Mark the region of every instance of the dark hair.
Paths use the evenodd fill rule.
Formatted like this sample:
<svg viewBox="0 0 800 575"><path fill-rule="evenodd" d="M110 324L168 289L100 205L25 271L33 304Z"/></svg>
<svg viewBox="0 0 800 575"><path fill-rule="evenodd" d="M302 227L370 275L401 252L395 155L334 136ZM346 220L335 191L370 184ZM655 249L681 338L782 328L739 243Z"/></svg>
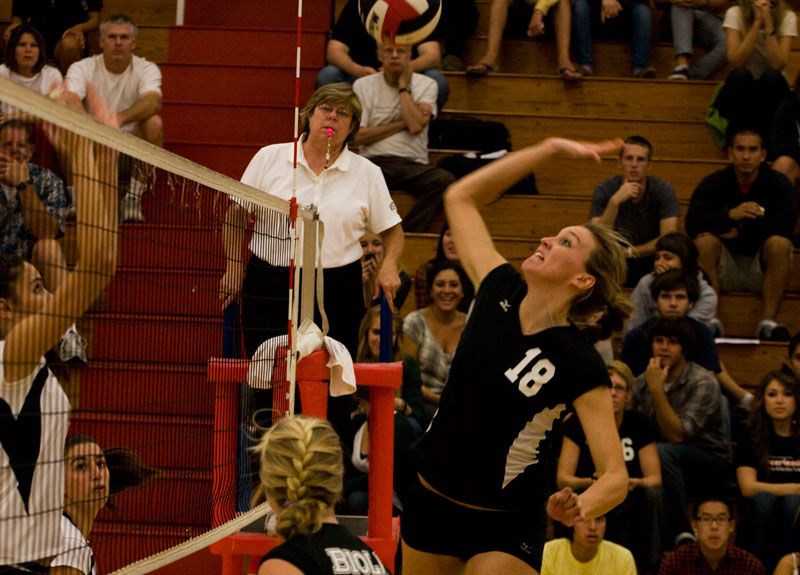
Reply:
<svg viewBox="0 0 800 575"><path fill-rule="evenodd" d="M449 222L445 221L440 232L438 240L437 247L436 259L438 260L447 259L444 253L443 244L443 238L445 234L449 229Z"/></svg>
<svg viewBox="0 0 800 575"><path fill-rule="evenodd" d="M453 270L458 275L462 288L470 281L463 269L458 263L445 259L437 259L432 262L427 272L426 278L428 290L432 290L436 276L443 271L448 270Z"/></svg>
<svg viewBox="0 0 800 575"><path fill-rule="evenodd" d="M18 65L16 61L16 48L20 42L23 34L31 34L34 38L39 49L39 57L32 70L34 74L38 73L45 65L47 61L46 46L44 38L41 32L37 28L24 23L12 30L4 49L3 56L3 62L12 72L18 72Z"/></svg>
<svg viewBox="0 0 800 575"><path fill-rule="evenodd" d="M732 503L726 498L718 494L710 492L707 492L695 499L692 506L692 516L696 521L699 517L699 508L704 504L710 502L718 502L725 505L731 518L734 518L735 509Z"/></svg>
<svg viewBox="0 0 800 575"><path fill-rule="evenodd" d="M687 273L684 269L672 269L655 276L650 288L651 295L654 302L658 299L661 292L668 291L673 291L681 289L685 289L689 300L692 304L697 301L699 294L699 287L696 275L692 276Z"/></svg>
<svg viewBox="0 0 800 575"><path fill-rule="evenodd" d="M771 418L766 412L764 405L764 397L766 388L772 381L776 381L793 394L795 398L796 410L791 423L791 436L793 440L793 445L800 447L800 428L797 424L797 410L800 399L800 382L793 376L781 370L775 370L767 373L762 379L758 387L755 391L752 409L750 413L750 434L759 472L763 473L765 477L769 477L769 459L772 448L771 442L774 432L774 428ZM796 455L800 455L800 449L798 449Z"/></svg>
<svg viewBox="0 0 800 575"><path fill-rule="evenodd" d="M139 455L127 448L112 447L102 450L109 472L109 495L115 495L129 488L136 487L159 474L159 469L147 466ZM92 436L78 434L67 437L64 448L65 457L72 448L79 445L89 443L99 444Z"/></svg>
<svg viewBox="0 0 800 575"><path fill-rule="evenodd" d="M727 139L727 147L731 147L735 140L736 136L741 135L753 135L759 138L761 148L765 148L764 139L764 135L751 123L741 123L740 125L728 130Z"/></svg>
<svg viewBox="0 0 800 575"><path fill-rule="evenodd" d="M24 261L21 257L15 254L5 254L0 256L0 298L14 300L16 296L13 286L21 272Z"/></svg>
<svg viewBox="0 0 800 575"><path fill-rule="evenodd" d="M34 138L32 129L30 124L19 119L11 119L0 124L0 135L7 129L15 129L24 131L29 145L30 147L34 142Z"/></svg>
<svg viewBox="0 0 800 575"><path fill-rule="evenodd" d="M788 346L788 354L790 358L794 353L796 349L800 343L800 332L797 332L790 340Z"/></svg>
<svg viewBox="0 0 800 575"><path fill-rule="evenodd" d="M635 145L640 146L646 148L648 152L647 157L648 161L651 159L653 150L651 143L645 138L637 135L632 135L634 136L630 136L623 141L625 145ZM622 158L624 151L624 146L620 151L620 158Z"/></svg>
<svg viewBox="0 0 800 575"><path fill-rule="evenodd" d="M130 17L124 14L119 13L117 14L113 14L104 19L99 26L99 32L101 37L105 37L107 34L107 29L109 24L120 25L129 25L131 29L131 35L133 39L137 39L138 31L137 27Z"/></svg>
<svg viewBox="0 0 800 575"><path fill-rule="evenodd" d="M689 276L696 277L699 271L698 257L699 257L698 249L688 236L684 234L673 232L661 236L657 241L655 251L666 251L674 254L678 256L681 262L681 267Z"/></svg>
<svg viewBox="0 0 800 575"><path fill-rule="evenodd" d="M669 338L673 337L678 340L682 348L683 355L688 358L692 356L695 347L696 339L695 331L687 318L665 318L659 317L648 330L648 334L651 345L656 337L660 336Z"/></svg>

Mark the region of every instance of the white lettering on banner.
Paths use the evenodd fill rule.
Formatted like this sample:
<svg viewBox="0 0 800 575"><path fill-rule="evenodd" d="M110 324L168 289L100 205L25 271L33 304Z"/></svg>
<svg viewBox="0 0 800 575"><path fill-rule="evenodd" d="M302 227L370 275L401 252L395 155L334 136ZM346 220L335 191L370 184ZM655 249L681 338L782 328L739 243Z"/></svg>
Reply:
<svg viewBox="0 0 800 575"><path fill-rule="evenodd" d="M530 371L519 381L518 387L519 391L527 397L532 397L536 395L544 384L550 381L555 374L555 367L549 359L543 358L534 364ZM504 374L509 381L514 383L518 380L521 373L527 366L532 361L541 353L541 349L537 347L529 349L521 361L513 368L507 369Z"/></svg>

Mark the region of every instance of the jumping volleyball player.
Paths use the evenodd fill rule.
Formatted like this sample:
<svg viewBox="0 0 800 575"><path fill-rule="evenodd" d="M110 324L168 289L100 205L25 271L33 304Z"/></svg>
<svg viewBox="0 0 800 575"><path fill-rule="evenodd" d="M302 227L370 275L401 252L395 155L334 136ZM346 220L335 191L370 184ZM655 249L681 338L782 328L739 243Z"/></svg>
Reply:
<svg viewBox="0 0 800 575"><path fill-rule="evenodd" d="M540 570L547 514L568 526L586 517L601 516L625 499L628 479L614 418L607 373L602 360L576 324L587 324L601 312L621 321L629 307L619 293L626 274L624 250L615 233L595 224L567 227L555 237L543 238L537 251L523 263L521 276L496 250L479 210L550 157L594 158L619 151L622 142L592 144L550 139L496 161L450 186L444 201L457 252L477 291L476 301L454 358L436 417L414 451L419 473L407 499L402 524L403 570L416 575L449 574L533 574ZM540 459L546 451L546 433L572 403L587 437L599 479L579 496L567 488L548 497L548 472Z"/></svg>
<svg viewBox="0 0 800 575"><path fill-rule="evenodd" d="M115 270L117 237L116 151L103 147L95 148L87 139L71 136L60 128L53 128L48 136L61 157L68 160L76 190L78 260L73 271L53 294L45 289L39 272L30 264L14 256L0 256L0 426L0 575L46 573L51 560L61 549L62 539L61 522L64 494L63 452L70 408L68 399L42 357L59 339L69 326L82 316L109 282ZM97 118L117 127L116 112L108 113L104 101L91 90L89 94L90 107Z"/></svg>

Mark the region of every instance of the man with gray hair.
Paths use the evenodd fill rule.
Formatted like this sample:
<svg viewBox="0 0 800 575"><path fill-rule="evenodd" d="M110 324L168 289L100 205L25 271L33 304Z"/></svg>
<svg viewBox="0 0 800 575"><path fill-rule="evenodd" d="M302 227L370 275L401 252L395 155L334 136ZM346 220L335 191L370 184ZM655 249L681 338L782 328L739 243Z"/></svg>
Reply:
<svg viewBox="0 0 800 575"><path fill-rule="evenodd" d="M137 28L127 15L115 14L105 19L100 26L100 45L102 53L76 62L69 68L66 78L67 89L72 95L72 104L77 108L87 96L87 86L91 83L97 91L107 102L110 109L116 109L122 129L158 146L163 146L163 123L159 113L162 105L161 82L161 73L157 65L133 54L136 47ZM127 180L126 171L132 172L127 192L120 202L120 213L123 221L143 221L141 209L141 196L145 187L142 176L138 178L130 157L120 157L121 183Z"/></svg>

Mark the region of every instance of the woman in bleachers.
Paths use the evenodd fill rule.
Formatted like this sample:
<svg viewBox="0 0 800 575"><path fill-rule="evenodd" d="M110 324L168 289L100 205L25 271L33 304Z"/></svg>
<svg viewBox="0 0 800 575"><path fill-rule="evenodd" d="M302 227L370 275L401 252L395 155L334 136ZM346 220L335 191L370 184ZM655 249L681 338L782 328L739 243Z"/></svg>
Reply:
<svg viewBox="0 0 800 575"><path fill-rule="evenodd" d="M383 240L380 236L367 231L360 239L360 243L363 254L361 260L363 290L365 306L368 307L377 302L376 295L376 279L384 258L384 247ZM411 289L412 281L403 265L398 263L398 268L397 272L400 279L400 284L394 297L394 303L395 309L401 309Z"/></svg>
<svg viewBox="0 0 800 575"><path fill-rule="evenodd" d="M449 260L437 260L432 265L427 275L427 282L430 287L431 304L424 308L411 313L404 320L403 331L408 338L407 347L409 354L417 358L421 369L423 386L422 391L426 407L427 420L431 418L435 411L449 374L450 366L466 322L466 314L458 310L458 306L464 294L463 286L467 280L466 275L461 266Z"/></svg>
<svg viewBox="0 0 800 575"><path fill-rule="evenodd" d="M62 552L51 562L50 575L96 575L96 568L93 553L88 538L100 510L108 505L110 496L139 485L157 474L157 469L146 466L138 455L126 448L111 448L103 450L93 438L85 435L75 435L67 438L64 449L65 486L64 503L64 513L61 519L63 537Z"/></svg>
<svg viewBox="0 0 800 575"><path fill-rule="evenodd" d="M688 313L689 316L705 324L714 332L721 336L722 326L716 317L718 298L717 294L706 280L698 264L698 250L692 241L682 233L669 233L658 239L654 256L654 270L640 280L631 295L631 302L634 310L626 325L625 332L657 315L650 290L654 277L670 269L684 269L688 275L698 279L699 291L698 299Z"/></svg>
<svg viewBox="0 0 800 575"><path fill-rule="evenodd" d="M800 392L800 383L793 377L781 371L772 371L764 377L756 393L751 418L750 433L739 440L736 457L736 472L740 491L746 499L742 507L737 544L757 556L770 570L779 558L791 550L792 527L800 505L800 426L797 421L797 397Z"/></svg>
<svg viewBox="0 0 800 575"><path fill-rule="evenodd" d="M24 24L15 28L11 33L4 49L3 62L0 66L0 76L8 77L15 83L26 87L44 95L48 94L55 83L61 84L62 76L58 69L47 64L47 59L43 35L35 28Z"/></svg>
<svg viewBox="0 0 800 575"><path fill-rule="evenodd" d="M273 426L260 440L256 450L260 460L259 485L254 497L255 503L266 499L277 516L275 531L285 541L264 556L257 571L258 575L297 573L317 573L321 575L333 575L345 569L350 570L350 557L357 561L358 572L380 575L389 573L372 550L363 542L338 523L333 509L342 496L342 480L344 469L339 437L327 421L299 415L290 417Z"/></svg>
<svg viewBox="0 0 800 575"><path fill-rule="evenodd" d="M392 319L392 362L402 361L403 373L401 389L395 391L394 406L394 490L402 500L412 472L409 458L409 447L427 425L422 394L422 382L419 365L416 359L404 353L402 323L399 313L395 312ZM366 514L367 508L369 457L369 432L368 428L369 400L368 390L358 389L359 408L352 418L354 437L351 461L356 471L345 482L344 492L351 514ZM373 306L368 309L360 327L359 344L356 361L360 363L374 363L379 361L380 351L380 329L381 313L380 306Z"/></svg>
<svg viewBox="0 0 800 575"><path fill-rule="evenodd" d="M414 282L415 302L417 310L432 304L427 276L428 272L435 261L445 259L457 263L461 263L447 222L445 221L438 240L436 256L419 266L415 273ZM469 278L465 276L463 286L464 295L458 306L459 311L467 313L474 296L474 288Z"/></svg>
<svg viewBox="0 0 800 575"><path fill-rule="evenodd" d="M743 127L756 130L762 136L765 147L769 142L773 119L778 108L789 93L789 87L783 72L787 64L793 39L797 34L797 21L795 13L788 8L784 0L739 0L739 4L726 10L723 25L726 33L728 62L733 67L716 99L715 105L721 115L729 120L727 134L734 134Z"/></svg>

